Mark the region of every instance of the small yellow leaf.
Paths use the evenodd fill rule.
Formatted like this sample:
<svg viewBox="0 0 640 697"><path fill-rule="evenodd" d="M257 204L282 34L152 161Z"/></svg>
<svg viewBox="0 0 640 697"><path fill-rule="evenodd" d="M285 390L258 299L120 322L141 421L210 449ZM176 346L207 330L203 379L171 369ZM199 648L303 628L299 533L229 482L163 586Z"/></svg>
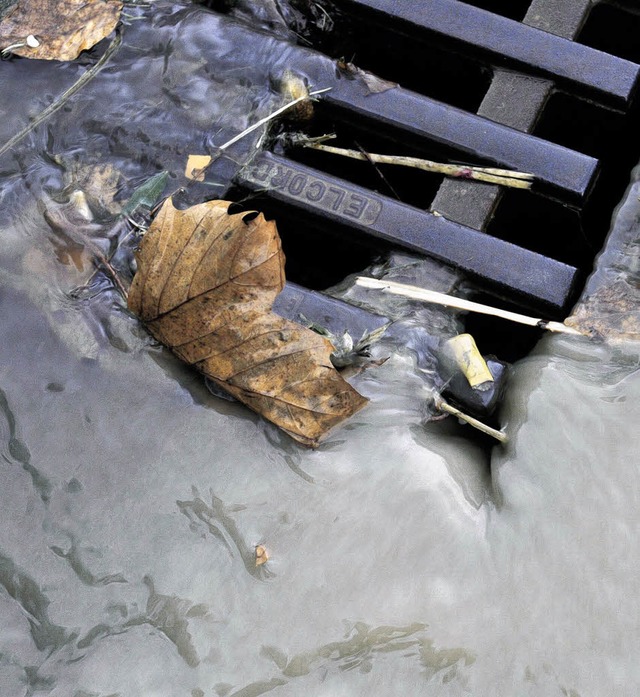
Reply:
<svg viewBox="0 0 640 697"><path fill-rule="evenodd" d="M255 563L256 563L256 567L264 564L268 561L269 557L268 553L265 547L261 545L257 545L255 549L255 554L256 558Z"/></svg>
<svg viewBox="0 0 640 697"><path fill-rule="evenodd" d="M192 180L199 181L204 181L204 173L202 170L209 165L211 161L211 157L207 155L189 155L185 169L185 177Z"/></svg>

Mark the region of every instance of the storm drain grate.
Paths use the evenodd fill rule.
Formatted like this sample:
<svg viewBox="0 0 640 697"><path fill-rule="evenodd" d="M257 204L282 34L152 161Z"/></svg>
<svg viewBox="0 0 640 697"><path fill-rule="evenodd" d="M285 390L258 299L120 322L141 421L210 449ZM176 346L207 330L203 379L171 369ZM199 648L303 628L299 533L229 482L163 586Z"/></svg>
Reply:
<svg viewBox="0 0 640 697"><path fill-rule="evenodd" d="M640 11L623 2L593 4L591 0L537 0L521 2L438 0L345 0L340 2L333 57L343 56L397 86L379 91L341 68L345 61L328 61L320 51L299 47L295 69L315 87L331 87L318 107L313 127L317 133L335 131L345 146L452 161L510 168L533 173L537 179L532 191L506 191L502 187L456 179L389 173L390 187L366 170L367 163L339 163L325 154L298 148L261 153L238 177L237 184L261 194L278 209L279 219L302 219L329 235L348 230L354 247L399 248L436 258L463 270L483 292L504 298L524 308L541 310L551 317L563 317L577 296L606 235L613 206L621 197L638 152L632 117L635 111L640 55L631 39L621 41L620 56L599 49L617 50L611 35L630 36L630 26L640 28ZM333 239L333 256L346 244L344 235ZM300 289L286 291L304 303Z"/></svg>

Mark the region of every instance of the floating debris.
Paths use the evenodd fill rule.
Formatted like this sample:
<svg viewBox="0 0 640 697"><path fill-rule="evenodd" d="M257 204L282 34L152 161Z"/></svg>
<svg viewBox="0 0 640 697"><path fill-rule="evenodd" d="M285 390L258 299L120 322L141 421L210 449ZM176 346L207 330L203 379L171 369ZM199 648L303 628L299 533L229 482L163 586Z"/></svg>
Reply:
<svg viewBox="0 0 640 697"><path fill-rule="evenodd" d="M255 563L256 567L263 565L268 561L269 555L266 549L263 545L257 545L255 548Z"/></svg>

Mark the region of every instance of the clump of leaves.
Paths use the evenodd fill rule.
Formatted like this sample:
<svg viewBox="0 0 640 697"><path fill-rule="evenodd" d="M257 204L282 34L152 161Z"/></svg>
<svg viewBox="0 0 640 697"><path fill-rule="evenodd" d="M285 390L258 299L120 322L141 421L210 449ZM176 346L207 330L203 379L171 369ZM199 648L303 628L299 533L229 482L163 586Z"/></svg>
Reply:
<svg viewBox="0 0 640 697"><path fill-rule="evenodd" d="M145 236L138 253L138 269L129 294L128 304L154 336L184 361L198 369L215 383L305 445L314 446L327 431L362 408L367 401L342 378L331 363L332 344L324 337L271 311L274 300L285 284L284 257L275 223L260 215L252 218L248 213L228 214L229 201L210 201L180 212L168 198Z"/></svg>

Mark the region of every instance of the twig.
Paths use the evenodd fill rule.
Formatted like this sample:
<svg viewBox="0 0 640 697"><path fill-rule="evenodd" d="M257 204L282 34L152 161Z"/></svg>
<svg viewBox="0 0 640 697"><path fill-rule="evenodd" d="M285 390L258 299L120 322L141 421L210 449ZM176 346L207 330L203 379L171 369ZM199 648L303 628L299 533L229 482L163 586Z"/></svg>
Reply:
<svg viewBox="0 0 640 697"><path fill-rule="evenodd" d="M126 303L128 299L128 292L117 271L111 264L109 259L104 255L100 249L89 240L86 240L86 244L94 255L94 264L97 266L103 266L112 280L114 284Z"/></svg>
<svg viewBox="0 0 640 697"><path fill-rule="evenodd" d="M199 180L218 158L229 148L244 137L288 110L303 101L328 91L332 88L324 88L307 93L298 97L287 103L250 126L217 148L215 154L211 157L211 161L201 168L197 170L193 170L191 178L187 185L191 184L191 182ZM169 197L174 195L170 193Z"/></svg>
<svg viewBox="0 0 640 697"><path fill-rule="evenodd" d="M112 280L116 288L120 292L126 303L128 296L128 292L117 271L111 264L111 259L107 257L97 245L86 235L82 233L80 226L74 226L64 227L45 209L43 216L45 220L54 231L58 231L63 235L86 248L90 251L93 257L92 261L96 268L103 267L106 273ZM90 283L96 273L94 272L85 286Z"/></svg>
<svg viewBox="0 0 640 697"><path fill-rule="evenodd" d="M19 142L29 133L63 106L68 100L73 95L93 79L119 47L122 41L121 33L117 32L116 35L107 49L95 65L85 71L81 77L56 100L42 111L23 129L15 135L0 148L0 156L16 145Z"/></svg>
<svg viewBox="0 0 640 697"><path fill-rule="evenodd" d="M354 143L358 149L365 157L374 169L377 175L388 188L396 199L400 201L400 197L393 187L387 179L376 163L371 157L368 152L364 150L360 144L354 141Z"/></svg>
<svg viewBox="0 0 640 697"><path fill-rule="evenodd" d="M256 129L272 120L302 101L326 92L332 88L325 88L310 92L299 97L284 105L275 111L253 124L218 148L218 150L223 152L238 141Z"/></svg>
<svg viewBox="0 0 640 697"><path fill-rule="evenodd" d="M462 310L498 317L522 324L548 330L554 332L583 336L581 332L560 322L544 320L497 308L449 295L413 286L390 281L364 277L357 277L356 284L362 287L381 290L394 294L422 301L450 307Z"/></svg>
<svg viewBox="0 0 640 697"><path fill-rule="evenodd" d="M379 154L360 152L356 150L341 148L324 144L315 140L298 140L297 144L310 148L358 160L386 164L406 166L430 172L443 174L447 176L498 184L513 188L528 189L532 186L533 175L504 169L448 164L440 163L420 158Z"/></svg>
<svg viewBox="0 0 640 697"><path fill-rule="evenodd" d="M437 409L457 417L482 432L491 436L503 444L508 440L507 435L503 432L493 428L466 414L465 414L455 407L446 402L439 393L434 393L434 404Z"/></svg>

